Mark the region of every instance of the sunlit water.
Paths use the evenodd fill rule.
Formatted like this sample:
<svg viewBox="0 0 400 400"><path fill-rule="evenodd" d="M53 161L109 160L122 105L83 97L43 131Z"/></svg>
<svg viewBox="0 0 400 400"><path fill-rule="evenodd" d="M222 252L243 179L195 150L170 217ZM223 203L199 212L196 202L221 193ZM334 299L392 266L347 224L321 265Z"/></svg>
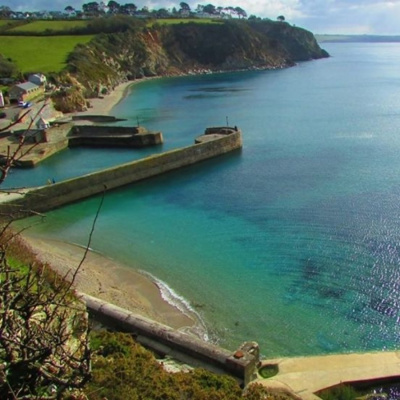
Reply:
<svg viewBox="0 0 400 400"><path fill-rule="evenodd" d="M264 355L298 355L396 348L399 341L400 293L400 44L329 44L324 47L333 55L328 59L302 63L292 69L153 80L134 86L130 95L113 110L115 116L128 119L127 126L139 123L164 133L165 144L155 149L138 151L71 149L51 159L33 171L14 171L8 182L9 186L43 184L50 178L60 180L155 152L190 144L207 126L231 124L243 130L244 150L108 193L96 227L92 247L130 266L147 271L165 283L199 312L209 328L210 337L222 345L233 349L245 340L257 340ZM36 233L82 244L86 242L100 198L93 198L49 213L46 223L34 229Z"/></svg>

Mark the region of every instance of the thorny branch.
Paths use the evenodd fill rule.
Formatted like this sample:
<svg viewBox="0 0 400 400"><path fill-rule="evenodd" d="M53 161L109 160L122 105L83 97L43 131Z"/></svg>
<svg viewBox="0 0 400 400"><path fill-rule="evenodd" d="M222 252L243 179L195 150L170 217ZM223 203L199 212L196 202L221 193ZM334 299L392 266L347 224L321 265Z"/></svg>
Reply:
<svg viewBox="0 0 400 400"><path fill-rule="evenodd" d="M34 121L40 114L47 105L47 101L46 100L39 109L31 120L27 128L26 129L25 134L21 135L20 139L16 148L11 152L10 146L9 148L8 146L7 155L3 161L3 165L0 166L0 185L4 182L8 174L10 169L14 166L17 161L30 152L37 146L37 142L24 151L22 151L23 147L25 143L26 134L32 127ZM28 115L31 111L30 109L24 113L14 122L4 128L0 129L0 132L6 131L17 124L22 121L24 117Z"/></svg>
<svg viewBox="0 0 400 400"><path fill-rule="evenodd" d="M10 248L20 245L19 235L22 231L16 232L11 229L12 220L0 227L0 398L16 400L25 399L57 399L66 389L81 388L90 377L91 361L91 354L88 341L88 329L86 309L76 298L71 290L89 251L95 227L105 196L106 186L94 218L84 254L70 280L69 273L61 277L35 260L29 262L25 271L10 264L9 255ZM23 136L13 153L9 151L6 162L0 169L0 184L4 182L10 169L19 158L24 141ZM28 128L32 126L33 118Z"/></svg>

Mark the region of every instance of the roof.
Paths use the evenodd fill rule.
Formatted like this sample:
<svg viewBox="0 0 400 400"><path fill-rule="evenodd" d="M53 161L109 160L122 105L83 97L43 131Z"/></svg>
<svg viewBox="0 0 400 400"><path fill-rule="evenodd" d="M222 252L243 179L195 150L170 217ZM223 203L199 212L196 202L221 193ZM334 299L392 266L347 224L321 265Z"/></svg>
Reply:
<svg viewBox="0 0 400 400"><path fill-rule="evenodd" d="M41 116L40 117L38 120L37 119L36 126L40 126L49 125L49 122L46 120Z"/></svg>
<svg viewBox="0 0 400 400"><path fill-rule="evenodd" d="M26 91L30 91L29 90L38 88L39 86L33 83L29 82L25 82L25 83L15 85L17 86L17 87L22 89Z"/></svg>

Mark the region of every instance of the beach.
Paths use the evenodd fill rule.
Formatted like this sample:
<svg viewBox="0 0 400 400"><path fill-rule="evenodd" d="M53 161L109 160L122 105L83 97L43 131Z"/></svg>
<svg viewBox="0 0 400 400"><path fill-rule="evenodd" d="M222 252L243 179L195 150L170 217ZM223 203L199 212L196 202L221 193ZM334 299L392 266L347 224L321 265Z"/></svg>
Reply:
<svg viewBox="0 0 400 400"><path fill-rule="evenodd" d="M89 250L75 278L73 287L78 291L93 296L126 309L139 315L149 318L178 330L202 336L203 332L203 327L195 314L189 310L183 312L163 299L159 288L153 280L138 271L135 266L129 267L119 263L97 252ZM36 256L38 260L45 264L70 281L74 273L84 258L85 248L77 245L46 238L41 238L30 235L28 231L22 235L24 240Z"/></svg>
<svg viewBox="0 0 400 400"><path fill-rule="evenodd" d="M172 304L164 300L159 286L154 280L140 272L140 265L135 265L134 259L131 266L122 265L102 254L93 251L89 251L74 281L74 288L78 291L98 298L176 329L204 337L205 329L197 315L189 309L182 311ZM38 259L62 275L70 279L73 273L81 262L84 256L85 248L76 245L46 238L39 238L29 234L29 230L23 234L23 238L36 255ZM112 109L125 95L129 86L140 81L122 83L111 93L102 98L90 99L91 107L85 112L76 113L76 115L108 115Z"/></svg>
<svg viewBox="0 0 400 400"><path fill-rule="evenodd" d="M114 106L118 104L125 96L130 86L144 81L144 79L139 80L131 81L124 82L115 87L113 91L105 95L100 98L95 98L89 99L90 107L86 111L78 112L74 113L74 115L108 115Z"/></svg>

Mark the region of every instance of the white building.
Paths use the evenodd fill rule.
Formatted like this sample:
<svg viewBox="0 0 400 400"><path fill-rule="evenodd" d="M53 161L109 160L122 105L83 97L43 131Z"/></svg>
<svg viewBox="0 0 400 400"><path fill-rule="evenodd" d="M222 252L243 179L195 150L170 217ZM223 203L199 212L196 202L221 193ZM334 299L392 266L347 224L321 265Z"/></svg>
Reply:
<svg viewBox="0 0 400 400"><path fill-rule="evenodd" d="M47 80L45 75L44 75L40 73L36 73L38 74L33 74L29 75L28 80L30 82L36 85L41 86L45 85Z"/></svg>
<svg viewBox="0 0 400 400"><path fill-rule="evenodd" d="M49 122L46 120L41 116L40 117L36 123L36 127L41 130L43 130L49 128L50 126Z"/></svg>

